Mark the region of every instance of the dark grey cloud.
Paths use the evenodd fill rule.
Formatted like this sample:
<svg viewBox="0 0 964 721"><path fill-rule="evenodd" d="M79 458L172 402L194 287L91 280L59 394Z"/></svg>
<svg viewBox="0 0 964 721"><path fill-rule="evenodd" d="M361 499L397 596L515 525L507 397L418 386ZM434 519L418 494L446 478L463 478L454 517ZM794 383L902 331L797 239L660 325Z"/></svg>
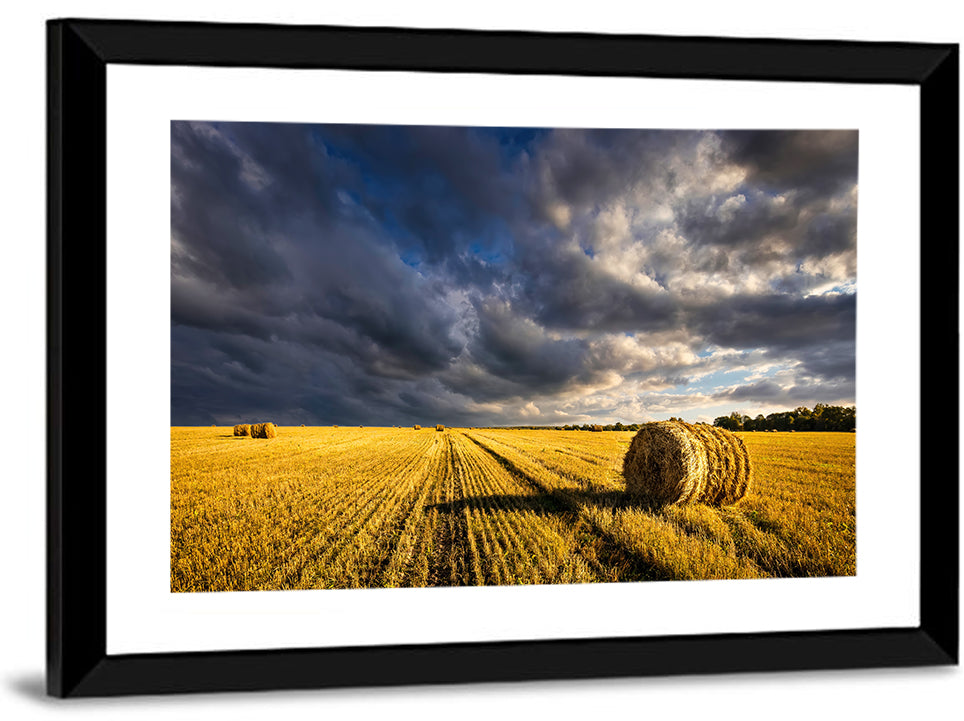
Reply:
<svg viewBox="0 0 964 721"><path fill-rule="evenodd" d="M832 342L853 341L855 336L856 300L854 295L841 294L829 296L813 296L800 298L784 295L743 296L729 299L726 303L693 309L689 316L694 328L716 345L737 348L774 348L790 351L795 351Z"/></svg>
<svg viewBox="0 0 964 721"><path fill-rule="evenodd" d="M714 364L716 348L741 350L786 370L778 379L745 383L725 397L733 401L794 399L821 392L852 395L855 341L856 133L579 130L174 122L171 129L171 214L172 422L192 425L266 417L281 423L404 424L415 422L502 424L616 418L632 422L667 400L649 395L675 387L685 393L690 375Z"/></svg>
<svg viewBox="0 0 964 721"><path fill-rule="evenodd" d="M830 296L814 296L802 298L780 295L737 298L725 304L700 309L691 313L692 327L715 345L734 348L765 349L769 358L786 362L796 360L809 375L827 378L853 378L855 373L856 321L855 295L842 294Z"/></svg>
<svg viewBox="0 0 964 721"><path fill-rule="evenodd" d="M677 181L678 171L665 161L677 153L692 153L701 136L692 132L667 130L642 133L632 130L610 129L589 130L559 130L550 135L533 162L534 171L540 184L532 188L536 203L559 201L578 207L593 207L605 202L631 188L673 187Z"/></svg>
<svg viewBox="0 0 964 721"><path fill-rule="evenodd" d="M852 211L835 213L825 212L818 214L810 220L803 235L803 249L807 257L818 257L838 253L856 248L856 238L857 226L856 207Z"/></svg>
<svg viewBox="0 0 964 721"><path fill-rule="evenodd" d="M227 287L244 288L267 284L287 278L287 268L272 246L264 219L257 211L255 191L243 180L242 161L221 138L197 130L189 125L174 123L172 129L172 235L180 241L172 248L172 267L174 271L192 275Z"/></svg>
<svg viewBox="0 0 964 721"><path fill-rule="evenodd" d="M803 405L811 407L817 403L852 403L855 391L853 380L840 379L815 381L805 381L788 386L784 386L772 380L764 379L716 393L712 397L714 401L730 404L736 409L743 408L746 404L762 406L778 406L790 409Z"/></svg>
<svg viewBox="0 0 964 721"><path fill-rule="evenodd" d="M724 251L742 247L756 248L765 237L775 235L790 235L800 224L801 208L792 203L775 203L771 196L761 193L750 193L748 198L745 194L730 197L739 198L739 203L733 203L729 198L707 197L691 197L684 200L676 209L679 228L686 238L699 245L721 246Z"/></svg>
<svg viewBox="0 0 964 721"><path fill-rule="evenodd" d="M723 140L723 151L734 161L747 169L747 182L766 191L779 193L788 191L825 196L832 195L857 182L858 134L857 130L806 130L784 131L760 130L734 130L719 133Z"/></svg>
<svg viewBox="0 0 964 721"><path fill-rule="evenodd" d="M637 287L599 268L587 254L578 250L567 252L554 249L551 242L537 245L534 253L531 249L519 260L525 282L516 297L528 314L541 325L551 329L610 331L614 332L662 330L673 326L677 319L678 301L658 287Z"/></svg>

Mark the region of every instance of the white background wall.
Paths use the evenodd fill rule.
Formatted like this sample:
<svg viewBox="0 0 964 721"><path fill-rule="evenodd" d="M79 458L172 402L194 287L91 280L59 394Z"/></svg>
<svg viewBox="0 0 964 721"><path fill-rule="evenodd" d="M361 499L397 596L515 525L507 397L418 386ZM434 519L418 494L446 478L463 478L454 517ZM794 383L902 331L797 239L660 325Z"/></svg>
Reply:
<svg viewBox="0 0 964 721"><path fill-rule="evenodd" d="M964 15L954 2L847 3L840 0L814 0L804 3L735 0L729 3L683 0L647 8L644 3L611 0L536 2L493 0L470 4L421 0L354 0L334 5L289 0L213 2L175 0L131 2L41 0L33 3L8 3L0 25L3 82L0 145L0 193L5 228L0 238L0 343L0 452L3 486L0 529L0 573L3 611L0 638L0 715L12 719L48 718L65 711L88 718L262 718L267 714L324 715L328 718L556 717L680 717L813 719L818 718L951 718L964 707L964 672L956 668L810 673L464 686L62 701L44 697L44 427L45 49L44 20L51 17L89 17L512 29L949 42L964 41Z"/></svg>

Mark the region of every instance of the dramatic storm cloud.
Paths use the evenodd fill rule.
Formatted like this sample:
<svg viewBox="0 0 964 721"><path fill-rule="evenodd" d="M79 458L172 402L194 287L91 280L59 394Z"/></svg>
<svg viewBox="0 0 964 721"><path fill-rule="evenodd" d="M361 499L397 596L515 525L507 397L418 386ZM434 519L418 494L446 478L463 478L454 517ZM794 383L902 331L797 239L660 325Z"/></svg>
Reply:
<svg viewBox="0 0 964 721"><path fill-rule="evenodd" d="M173 122L171 128L172 424L185 425L267 420L282 424L350 424L549 425L646 421L673 415L703 421L736 409L753 415L818 403L854 403L856 275L857 135L855 131L695 131L532 129Z"/></svg>

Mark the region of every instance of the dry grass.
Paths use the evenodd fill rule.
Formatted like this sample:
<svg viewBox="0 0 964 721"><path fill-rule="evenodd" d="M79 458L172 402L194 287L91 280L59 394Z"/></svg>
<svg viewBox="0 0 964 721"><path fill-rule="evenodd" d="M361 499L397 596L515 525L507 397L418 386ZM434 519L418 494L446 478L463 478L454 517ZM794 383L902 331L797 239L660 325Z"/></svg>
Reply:
<svg viewBox="0 0 964 721"><path fill-rule="evenodd" d="M753 490L736 505L720 507L704 503L641 507L626 502L622 462L634 434L458 429L426 435L390 428L289 428L271 443L235 443L202 427L171 429L171 590L184 591L478 585L854 575L856 554L854 453L855 433L740 433L754 469Z"/></svg>

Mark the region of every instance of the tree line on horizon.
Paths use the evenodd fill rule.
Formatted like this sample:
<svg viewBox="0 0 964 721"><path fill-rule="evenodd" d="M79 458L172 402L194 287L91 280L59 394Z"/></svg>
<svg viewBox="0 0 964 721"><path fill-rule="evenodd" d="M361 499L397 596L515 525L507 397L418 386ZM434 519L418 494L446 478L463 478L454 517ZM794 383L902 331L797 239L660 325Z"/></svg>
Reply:
<svg viewBox="0 0 964 721"><path fill-rule="evenodd" d="M853 431L856 426L856 408L852 406L834 406L818 403L813 408L799 407L791 411L773 413L766 416L759 414L754 418L735 411L729 415L716 418L713 425L732 431L767 431L771 430L782 431Z"/></svg>
<svg viewBox="0 0 964 721"><path fill-rule="evenodd" d="M766 416L759 414L754 418L736 411L726 416L717 417L712 425L732 431L853 431L856 426L856 409L852 406L834 406L818 403L811 409L802 406L790 411L772 413ZM512 430L545 430L550 429L572 431L638 431L645 423L635 423L625 424L618 422L611 424L591 424L556 426L524 425L503 427ZM667 420L684 420L676 417L672 417Z"/></svg>

